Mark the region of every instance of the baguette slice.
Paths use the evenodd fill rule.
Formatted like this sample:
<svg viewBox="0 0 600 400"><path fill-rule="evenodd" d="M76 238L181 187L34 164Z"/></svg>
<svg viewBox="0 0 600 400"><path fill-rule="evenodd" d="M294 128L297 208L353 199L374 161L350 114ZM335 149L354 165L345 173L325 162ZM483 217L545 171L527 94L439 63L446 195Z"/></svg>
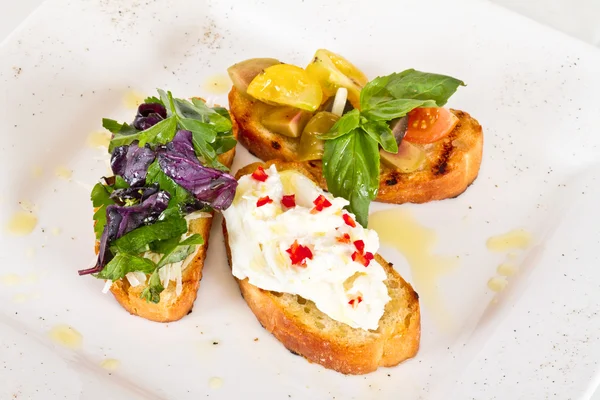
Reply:
<svg viewBox="0 0 600 400"><path fill-rule="evenodd" d="M142 291L146 288L147 284L132 287L126 278L113 282L110 290L118 302L130 313L152 321L161 322L170 322L179 320L191 312L197 293L202 275L214 213L214 210L209 217L202 217L189 221L189 233L201 234L205 242L198 248L191 261L182 272L182 280L183 286L181 294L177 297L175 283L171 281L161 294L160 302L156 304L148 302L140 297ZM235 148L219 156L219 161L228 167L232 164L235 153ZM237 133L233 131L234 137Z"/></svg>
<svg viewBox="0 0 600 400"><path fill-rule="evenodd" d="M379 322L379 328L375 331L354 328L334 320L317 309L314 303L299 296L263 290L249 283L248 279L240 280L236 278L243 296L262 326L270 332L292 353L302 356L310 361L345 374L363 374L374 371L380 366L390 367L415 356L419 348L420 336L420 310L417 293L413 289L395 270L395 269L378 254L374 257L383 267L387 275L386 285L391 299L386 305L384 314ZM236 178L251 173L261 164L266 169L274 163L279 171L292 169L300 172L314 180L310 172L300 164L275 160L263 164L255 163L247 166L238 171ZM228 241L228 234L225 220L223 220L223 228L228 259L231 267L231 251Z"/></svg>
<svg viewBox="0 0 600 400"><path fill-rule="evenodd" d="M459 123L451 133L440 141L424 146L428 161L421 170L409 173L403 173L382 163L379 188L376 201L399 204L406 203L421 203L455 197L463 193L477 177L482 159L483 137L481 125L467 113L459 110L451 110L459 119ZM271 132L261 122L262 115L272 107L239 92L233 87L229 94L230 113L239 137L239 142L253 154L263 160L279 159L285 161L295 161L300 138L291 138ZM310 171L322 188L327 189L327 184L322 172L322 161L316 160L301 163L304 167Z"/></svg>

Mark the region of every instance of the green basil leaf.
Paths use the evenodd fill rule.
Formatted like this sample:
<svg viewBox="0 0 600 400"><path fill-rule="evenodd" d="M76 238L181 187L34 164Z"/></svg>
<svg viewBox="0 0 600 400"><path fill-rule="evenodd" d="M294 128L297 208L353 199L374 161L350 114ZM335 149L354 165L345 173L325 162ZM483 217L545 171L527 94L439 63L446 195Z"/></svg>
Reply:
<svg viewBox="0 0 600 400"><path fill-rule="evenodd" d="M182 203L193 201L191 194L185 189L164 173L158 164L158 161L155 161L149 166L146 178L147 184L157 183L161 190L165 190L170 194L171 198L169 202L169 207Z"/></svg>
<svg viewBox="0 0 600 400"><path fill-rule="evenodd" d="M413 109L420 107L437 107L436 103L432 100L401 99L391 100L378 104L374 107L363 111L363 115L371 121L387 121L404 116Z"/></svg>
<svg viewBox="0 0 600 400"><path fill-rule="evenodd" d="M187 222L182 216L160 220L150 225L141 226L117 239L111 244L110 249L113 254L123 253L136 254L149 250L149 244L155 241L168 239L179 236L187 232Z"/></svg>
<svg viewBox="0 0 600 400"><path fill-rule="evenodd" d="M392 131L387 123L383 121L369 121L361 126L364 131L372 138L380 144L385 151L396 154L398 151L398 145Z"/></svg>
<svg viewBox="0 0 600 400"><path fill-rule="evenodd" d="M152 260L139 256L128 254L117 254L104 268L97 276L99 279L109 279L114 281L123 278L128 273L138 271L148 274L156 270L156 265Z"/></svg>
<svg viewBox="0 0 600 400"><path fill-rule="evenodd" d="M164 144L172 140L176 132L177 126L177 121L175 117L170 117L166 119L161 121L149 128L139 134L139 141L138 146L141 147L145 146L146 143L157 144Z"/></svg>
<svg viewBox="0 0 600 400"><path fill-rule="evenodd" d="M329 190L333 195L347 198L350 203L349 208L356 216L359 223L365 227L367 227L369 204L376 196L379 184L380 164L378 143L361 129L356 129L346 135L325 142L323 161L323 170Z"/></svg>
<svg viewBox="0 0 600 400"><path fill-rule="evenodd" d="M331 140L345 135L357 128L359 126L360 118L360 113L358 109L354 109L341 117L332 127L328 133L317 136L321 139L326 140Z"/></svg>
<svg viewBox="0 0 600 400"><path fill-rule="evenodd" d="M388 83L398 74L394 74L378 77L367 83L360 93L360 104L362 110L368 109L380 103L386 102L394 99L387 87Z"/></svg>
<svg viewBox="0 0 600 400"><path fill-rule="evenodd" d="M149 279L148 283L148 287L143 290L140 297L144 299L148 302L151 302L156 304L160 302L160 295L164 288L160 282L160 278L158 274L158 267L152 274Z"/></svg>
<svg viewBox="0 0 600 400"><path fill-rule="evenodd" d="M464 82L453 77L437 74L421 72L413 69L409 69L397 74L395 78L389 82L387 86L390 93L394 98L426 100L433 100L440 107L446 104L451 95L455 93L459 86L465 86Z"/></svg>

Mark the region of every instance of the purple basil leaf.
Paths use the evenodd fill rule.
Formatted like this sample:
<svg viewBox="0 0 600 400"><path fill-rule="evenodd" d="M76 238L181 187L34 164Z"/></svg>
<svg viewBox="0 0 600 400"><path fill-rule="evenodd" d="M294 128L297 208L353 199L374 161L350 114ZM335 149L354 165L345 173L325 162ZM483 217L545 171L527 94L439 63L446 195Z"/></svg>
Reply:
<svg viewBox="0 0 600 400"><path fill-rule="evenodd" d="M157 157L159 165L163 172L181 186L193 194L196 199L218 210L222 210L229 207L234 198L237 182L234 177L222 171L202 166L196 156L192 143L192 135L190 131L181 130L176 133L173 141L159 148Z"/></svg>
<svg viewBox="0 0 600 400"><path fill-rule="evenodd" d="M147 197L144 201L137 205L127 207L115 205L109 205L106 209L107 220L101 237L97 261L94 267L84 270L78 271L79 275L91 274L100 272L113 256L109 249L109 244L120 237L133 230L143 225L147 225L155 222L163 211L167 208L170 196L166 191L160 191Z"/></svg>
<svg viewBox="0 0 600 400"><path fill-rule="evenodd" d="M144 187L132 187L114 190L110 195L110 198L117 204L121 206L125 204L127 200L132 200L138 202L142 202L149 197L159 191L159 187L158 184L154 184Z"/></svg>
<svg viewBox="0 0 600 400"><path fill-rule="evenodd" d="M132 186L140 186L144 185L148 168L154 160L156 156L154 151L148 147L139 147L136 141L128 145L116 147L111 156L111 167L114 174L119 175L128 183Z"/></svg>
<svg viewBox="0 0 600 400"><path fill-rule="evenodd" d="M134 127L139 130L145 130L149 128L167 117L166 109L162 104L156 103L143 103L138 107L138 111L133 123Z"/></svg>

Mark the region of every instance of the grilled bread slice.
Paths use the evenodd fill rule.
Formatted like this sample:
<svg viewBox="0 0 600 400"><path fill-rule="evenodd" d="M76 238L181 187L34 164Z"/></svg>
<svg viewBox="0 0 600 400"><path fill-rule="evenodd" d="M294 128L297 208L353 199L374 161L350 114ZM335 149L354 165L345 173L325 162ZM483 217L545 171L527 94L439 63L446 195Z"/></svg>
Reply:
<svg viewBox="0 0 600 400"><path fill-rule="evenodd" d="M426 151L427 161L422 169L409 173L403 173L382 163L378 195L376 201L399 204L404 203L421 203L455 197L461 194L477 177L482 159L483 137L481 125L467 113L459 110L451 110L459 119L459 123L449 135L437 142L421 147ZM241 93L233 87L229 95L230 113L239 137L239 142L253 154L263 160L279 159L285 161L295 161L300 140L275 133L267 129L261 122L261 118L270 106ZM310 171L322 188L327 189L327 184L322 172L322 161L302 162L303 166Z"/></svg>
<svg viewBox="0 0 600 400"><path fill-rule="evenodd" d="M318 309L313 302L296 295L263 290L249 283L247 279L241 280L237 279L242 295L264 328L270 332L291 352L302 356L308 360L345 374L364 374L374 371L381 366L390 367L414 356L418 351L420 339L420 311L417 293L413 289L395 270L392 265L384 260L379 254L374 257L382 265L387 275L386 284L391 299L387 304L377 330L373 331L354 328L332 319ZM275 160L263 164L257 163L246 166L237 172L236 179L253 172L259 164L266 169L274 163L278 170L294 169L314 180L310 172L300 164ZM224 219L223 228L228 259L231 266L231 250L229 246L227 228Z"/></svg>
<svg viewBox="0 0 600 400"><path fill-rule="evenodd" d="M178 320L191 312L197 293L202 275L206 253L209 243L209 238L214 212L209 216L202 217L191 220L188 225L189 233L200 234L204 240L203 244L199 245L193 258L182 272L182 282L183 286L181 294L177 296L175 283L171 281L161 294L159 303L155 304L147 301L140 297L142 291L146 288L148 284L143 284L133 287L126 278L113 282L110 290L118 302L130 313L157 322L170 322ZM219 161L228 167L232 164L235 153L235 148L219 156Z"/></svg>

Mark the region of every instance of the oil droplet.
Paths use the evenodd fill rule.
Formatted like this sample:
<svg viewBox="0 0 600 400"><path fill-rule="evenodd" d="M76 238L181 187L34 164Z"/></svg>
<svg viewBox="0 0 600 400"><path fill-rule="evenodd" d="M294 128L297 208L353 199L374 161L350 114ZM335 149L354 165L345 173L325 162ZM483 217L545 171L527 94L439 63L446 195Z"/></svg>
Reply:
<svg viewBox="0 0 600 400"><path fill-rule="evenodd" d="M16 274L7 274L0 277L0 281L3 285L8 286L14 286L18 285L22 283L22 280L20 276Z"/></svg>
<svg viewBox="0 0 600 400"><path fill-rule="evenodd" d="M505 277L493 277L488 281L487 285L489 289L495 292L499 292L503 290L504 290L508 283L508 282Z"/></svg>
<svg viewBox="0 0 600 400"><path fill-rule="evenodd" d="M25 254L26 258L31 259L33 259L35 256L35 249L34 247L30 247L26 249Z"/></svg>
<svg viewBox="0 0 600 400"><path fill-rule="evenodd" d="M19 200L19 205L24 211L31 212L36 212L38 209L38 207L32 202L28 200L24 199L20 201Z"/></svg>
<svg viewBox="0 0 600 400"><path fill-rule="evenodd" d="M18 293L13 296L12 301L16 303L23 303L29 300L30 298L30 296L24 293Z"/></svg>
<svg viewBox="0 0 600 400"><path fill-rule="evenodd" d="M71 170L65 166L58 166L55 170L55 175L59 178L66 180L70 180L72 176L72 170Z"/></svg>
<svg viewBox="0 0 600 400"><path fill-rule="evenodd" d="M87 146L94 148L107 148L110 142L111 136L109 132L102 131L100 132L93 132L88 136L87 141Z"/></svg>
<svg viewBox="0 0 600 400"><path fill-rule="evenodd" d="M55 227L51 229L51 234L54 236L56 236L60 235L61 231L61 229L57 227Z"/></svg>
<svg viewBox="0 0 600 400"><path fill-rule="evenodd" d="M211 377L209 380L209 387L212 389L220 389L223 385L223 379L219 377Z"/></svg>
<svg viewBox="0 0 600 400"><path fill-rule="evenodd" d="M38 178L42 176L43 175L43 171L42 167L38 165L35 165L31 167L31 174L33 178Z"/></svg>
<svg viewBox="0 0 600 400"><path fill-rule="evenodd" d="M114 371L119 368L120 364L121 364L119 360L110 358L108 358L101 361L100 364L101 367L109 371Z"/></svg>
<svg viewBox="0 0 600 400"><path fill-rule="evenodd" d="M203 86L203 90L210 93L215 94L225 94L231 89L232 83L229 77L225 74L218 74L210 77L204 82Z"/></svg>
<svg viewBox="0 0 600 400"><path fill-rule="evenodd" d="M530 233L522 229L515 229L503 234L490 237L486 243L488 250L495 252L501 252L518 249L526 249L530 245L532 238Z"/></svg>
<svg viewBox="0 0 600 400"><path fill-rule="evenodd" d="M56 343L73 350L81 348L83 340L82 335L72 327L64 324L60 324L52 328L48 333L50 338Z"/></svg>
<svg viewBox="0 0 600 400"><path fill-rule="evenodd" d="M24 236L30 234L34 229L37 224L37 218L34 214L26 212L16 212L10 219L6 227L9 233L16 236Z"/></svg>
<svg viewBox="0 0 600 400"><path fill-rule="evenodd" d="M123 99L123 103L126 108L131 109L137 109L139 105L143 103L145 98L146 97L142 94L138 92L132 90L127 92L126 92Z"/></svg>
<svg viewBox="0 0 600 400"><path fill-rule="evenodd" d="M433 249L437 241L437 236L434 230L421 226L409 211L404 209L391 209L371 214L369 218L369 228L376 230L382 243L391 246L404 255L410 267L414 286L423 302L432 312L437 321L446 328L449 324L449 313L445 310L444 302L437 288L439 278L450 271L458 265L456 257L440 256L432 254Z"/></svg>
<svg viewBox="0 0 600 400"><path fill-rule="evenodd" d="M500 275L505 276L509 276L513 275L517 272L517 268L515 265L507 263L502 263L504 264L500 264L497 268L497 273Z"/></svg>

